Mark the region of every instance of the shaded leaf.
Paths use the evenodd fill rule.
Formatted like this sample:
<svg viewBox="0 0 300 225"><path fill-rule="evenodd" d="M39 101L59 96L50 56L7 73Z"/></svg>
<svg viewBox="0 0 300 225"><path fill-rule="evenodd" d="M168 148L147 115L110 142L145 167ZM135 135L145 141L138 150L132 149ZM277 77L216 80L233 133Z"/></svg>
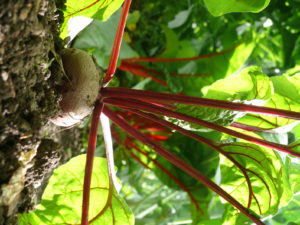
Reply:
<svg viewBox="0 0 300 225"><path fill-rule="evenodd" d="M286 207L281 208L280 212L269 220L271 225L296 225L300 223L300 216L299 218L300 210L300 195L297 195L293 197L293 198L290 202Z"/></svg>
<svg viewBox="0 0 300 225"><path fill-rule="evenodd" d="M83 31L78 35L74 42L73 47L81 49L92 53L98 64L100 66L107 69L110 56L116 31L121 12L120 10L112 15L107 21L103 22L95 20ZM125 58L136 57L138 56L136 52L130 48L130 46L123 41L121 46L120 53L120 59Z"/></svg>
<svg viewBox="0 0 300 225"><path fill-rule="evenodd" d="M172 29L175 28L182 26L187 20L189 16L191 13L193 6L191 7L186 10L184 10L175 15L175 18L171 21L169 21L168 26L168 27Z"/></svg>
<svg viewBox="0 0 300 225"><path fill-rule="evenodd" d="M179 40L175 32L171 29L164 25L161 26L161 27L165 35L166 39L166 45L165 49L159 56L159 58L173 58L176 54L178 50L179 46Z"/></svg>

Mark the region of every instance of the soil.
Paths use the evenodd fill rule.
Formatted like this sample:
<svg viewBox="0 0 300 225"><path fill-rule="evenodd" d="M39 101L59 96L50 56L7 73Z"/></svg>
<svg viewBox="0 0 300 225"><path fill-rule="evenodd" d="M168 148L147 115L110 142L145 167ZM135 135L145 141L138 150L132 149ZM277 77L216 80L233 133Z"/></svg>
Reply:
<svg viewBox="0 0 300 225"><path fill-rule="evenodd" d="M58 102L61 97L58 91L63 79L62 69L59 65L59 53L63 47L63 42L59 37L59 27L63 19L60 9L64 8L64 0L1 0L0 8L0 139L0 224L18 224L17 214L31 210L39 202L44 189L53 170L61 163L65 162L72 156L80 153L81 147L79 142L80 132L77 127L64 131L50 123L49 119L59 114ZM67 152L66 149L73 150Z"/></svg>

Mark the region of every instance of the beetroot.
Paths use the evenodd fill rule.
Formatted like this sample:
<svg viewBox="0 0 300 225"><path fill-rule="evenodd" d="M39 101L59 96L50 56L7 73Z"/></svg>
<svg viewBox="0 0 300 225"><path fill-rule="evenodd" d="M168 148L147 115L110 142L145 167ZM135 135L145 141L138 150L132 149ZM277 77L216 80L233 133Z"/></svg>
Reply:
<svg viewBox="0 0 300 225"><path fill-rule="evenodd" d="M68 127L80 122L92 112L95 102L97 98L100 87L100 73L92 57L87 53L81 50L72 48L68 48L63 50L62 55L62 60L64 69L68 79L64 85L62 93L62 99L59 103L62 113L56 117L51 119L53 123L59 126L63 126Z"/></svg>

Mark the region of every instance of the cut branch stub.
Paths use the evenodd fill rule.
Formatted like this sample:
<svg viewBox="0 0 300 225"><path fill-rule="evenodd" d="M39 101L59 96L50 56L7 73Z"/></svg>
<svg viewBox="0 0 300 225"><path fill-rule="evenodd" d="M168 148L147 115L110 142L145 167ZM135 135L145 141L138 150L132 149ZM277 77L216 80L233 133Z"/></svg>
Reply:
<svg viewBox="0 0 300 225"><path fill-rule="evenodd" d="M92 57L87 53L78 49L70 48L63 50L62 55L63 66L67 76L67 80L63 87L62 94L62 99L59 103L62 113L56 117L51 119L53 123L59 126L63 126L68 127L80 122L91 113L98 95L100 87L100 74L96 65Z"/></svg>

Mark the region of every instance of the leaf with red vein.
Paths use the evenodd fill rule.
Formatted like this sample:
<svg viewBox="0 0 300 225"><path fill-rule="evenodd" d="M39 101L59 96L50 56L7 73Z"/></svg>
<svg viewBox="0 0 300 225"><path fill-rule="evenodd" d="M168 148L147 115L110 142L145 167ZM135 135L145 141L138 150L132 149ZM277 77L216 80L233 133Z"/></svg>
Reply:
<svg viewBox="0 0 300 225"><path fill-rule="evenodd" d="M68 163L55 170L43 195L41 204L37 207L36 211L31 213L20 216L20 225L31 224L59 224L64 225L79 224L81 218L82 200L83 189L82 188L82 178L84 174L85 162L85 155L81 155L71 159ZM91 198L97 201L91 201L89 216L89 220L95 217L98 213L102 211L102 215L92 224L132 225L134 224L134 216L133 214L127 205L115 191L113 191L111 203L107 206L107 200L109 193L109 180L106 159L97 157L93 160L95 165L92 176L91 189Z"/></svg>
<svg viewBox="0 0 300 225"><path fill-rule="evenodd" d="M138 152L147 157L157 168L165 174L177 184L181 189L187 193L191 201L200 212L200 214L204 215L204 213L202 209L200 207L200 203L203 203L204 201L201 202L196 199L186 185L180 181L181 180L177 178L176 175L172 174L164 165L167 165L164 163L165 164L160 163L155 159L153 159L150 155L149 157L149 153L145 152L138 147L137 145L133 144L130 142L125 143L125 145L136 150ZM140 163L140 161L136 155L134 153L130 152L131 156L132 154ZM207 206L209 202L208 200L207 204ZM195 189L195 187L192 188Z"/></svg>
<svg viewBox="0 0 300 225"><path fill-rule="evenodd" d="M60 37L64 38L68 36L68 32L67 27L69 19L76 16L82 16L90 18L97 19L102 21L105 20L121 6L124 0L67 0L65 6L66 4L66 8L62 10L64 14L64 21L61 27L61 32Z"/></svg>
<svg viewBox="0 0 300 225"><path fill-rule="evenodd" d="M251 197L251 209L255 212L262 215L269 215L277 212L279 205L284 205L291 199L292 195L291 188L286 178L286 172L283 167L283 163L280 157L271 149L261 147L253 144L236 142L237 143L232 143L220 145L219 148L229 155L240 164L242 169L235 167L231 161L222 156L221 161L222 187L241 202L245 205L247 205L249 192ZM243 172L245 172L250 180L252 190L249 190L249 186L248 186Z"/></svg>
<svg viewBox="0 0 300 225"><path fill-rule="evenodd" d="M158 143L152 140L131 126L123 119L107 107L105 105L103 112L106 116L110 118L114 123L120 127L129 134L141 142L154 150L170 162L190 175L212 190L225 199L231 204L242 212L246 216L254 222L259 225L263 225L264 223L260 221L257 217L249 213L250 212L230 195L223 190L217 185L194 168L190 165L163 147Z"/></svg>
<svg viewBox="0 0 300 225"><path fill-rule="evenodd" d="M292 76L284 75L270 78L274 87L275 92L271 99L263 106L279 109L283 109L298 112L300 112L300 73ZM280 128L280 130L284 130L286 132L290 131L296 123L293 124L294 120L290 119L281 118L266 116L259 116L250 114L236 121L246 125L251 125L259 128L266 129L273 129Z"/></svg>

